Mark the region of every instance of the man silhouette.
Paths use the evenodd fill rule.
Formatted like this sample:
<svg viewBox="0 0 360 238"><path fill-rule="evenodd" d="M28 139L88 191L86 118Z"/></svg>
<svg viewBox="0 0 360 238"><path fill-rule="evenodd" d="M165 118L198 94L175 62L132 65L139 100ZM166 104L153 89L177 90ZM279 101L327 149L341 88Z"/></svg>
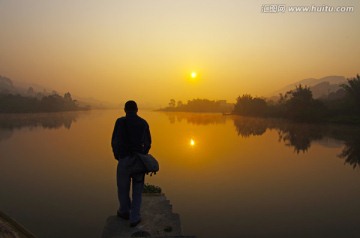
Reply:
<svg viewBox="0 0 360 238"><path fill-rule="evenodd" d="M130 226L134 227L141 222L140 210L142 198L142 190L143 192L145 173L132 174L129 172L128 167L130 159L134 152L145 154L147 154L151 147L151 136L148 124L146 121L137 115L138 109L135 101L126 101L124 109L126 113L126 116L117 119L115 125L112 136L112 149L115 157L118 161L117 172L117 180L118 196L120 207L117 212L117 216L127 220L130 219ZM132 182L132 201L130 198L130 185Z"/></svg>

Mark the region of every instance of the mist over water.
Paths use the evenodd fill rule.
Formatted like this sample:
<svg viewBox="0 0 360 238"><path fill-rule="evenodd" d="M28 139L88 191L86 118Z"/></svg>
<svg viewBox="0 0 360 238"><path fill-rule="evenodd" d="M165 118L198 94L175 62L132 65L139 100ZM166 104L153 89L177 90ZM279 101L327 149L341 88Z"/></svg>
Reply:
<svg viewBox="0 0 360 238"><path fill-rule="evenodd" d="M357 204L360 193L359 166L360 162L359 128L346 126L314 125L287 123L283 121L227 116L216 114L168 113L140 111L139 115L148 121L154 142L150 152L160 161L160 172L155 176L146 178L147 182L160 186L173 205L174 211L180 214L185 235L203 237L358 237L360 232L357 221L360 216L360 208ZM1 190L0 209L11 216L40 237L100 237L108 216L116 214L117 205L115 174L116 162L112 154L110 143L111 135L116 118L124 114L117 111L92 111L68 113L15 115L0 116L0 184Z"/></svg>

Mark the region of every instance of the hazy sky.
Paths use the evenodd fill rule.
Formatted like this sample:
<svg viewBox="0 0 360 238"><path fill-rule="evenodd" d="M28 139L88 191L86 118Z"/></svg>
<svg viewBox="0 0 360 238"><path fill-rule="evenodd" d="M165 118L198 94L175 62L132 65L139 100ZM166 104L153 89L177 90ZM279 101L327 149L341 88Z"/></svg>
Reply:
<svg viewBox="0 0 360 238"><path fill-rule="evenodd" d="M149 101L153 105L166 105L171 98L186 101L193 98L226 99L233 102L237 96L247 93L259 96L266 96L285 85L305 78L338 75L352 77L360 72L360 29L360 4L358 0L328 0L324 1L286 0L139 0L45 0L0 0L0 75L6 76L14 80L33 82L62 92L69 91L74 95L96 98L114 103L134 98L142 104ZM262 13L262 4L281 4L302 6L309 5L354 6L354 13L290 13ZM191 80L190 75L193 70L199 74L197 80Z"/></svg>

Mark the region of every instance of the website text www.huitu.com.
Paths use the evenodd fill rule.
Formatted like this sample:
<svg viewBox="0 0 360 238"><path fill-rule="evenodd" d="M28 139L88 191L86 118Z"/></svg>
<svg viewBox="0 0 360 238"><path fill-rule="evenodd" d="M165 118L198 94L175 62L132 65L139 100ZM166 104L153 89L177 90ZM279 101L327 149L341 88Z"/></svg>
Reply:
<svg viewBox="0 0 360 238"><path fill-rule="evenodd" d="M294 6L290 6L283 4L265 4L261 6L261 12L264 13L287 13L285 12L294 13L350 13L354 12L354 6L342 6L320 5L314 5Z"/></svg>

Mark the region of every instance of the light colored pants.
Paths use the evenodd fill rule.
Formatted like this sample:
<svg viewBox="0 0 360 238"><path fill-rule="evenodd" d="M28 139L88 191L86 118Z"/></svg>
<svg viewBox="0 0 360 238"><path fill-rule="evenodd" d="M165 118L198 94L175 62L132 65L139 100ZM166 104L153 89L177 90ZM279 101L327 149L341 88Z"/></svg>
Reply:
<svg viewBox="0 0 360 238"><path fill-rule="evenodd" d="M137 222L140 218L140 211L142 199L142 192L143 192L145 173L137 174L129 174L127 169L130 157L126 157L118 160L117 173L117 177L118 197L120 205L119 212L122 214L130 214L130 222ZM130 186L132 182L132 199L130 199Z"/></svg>

